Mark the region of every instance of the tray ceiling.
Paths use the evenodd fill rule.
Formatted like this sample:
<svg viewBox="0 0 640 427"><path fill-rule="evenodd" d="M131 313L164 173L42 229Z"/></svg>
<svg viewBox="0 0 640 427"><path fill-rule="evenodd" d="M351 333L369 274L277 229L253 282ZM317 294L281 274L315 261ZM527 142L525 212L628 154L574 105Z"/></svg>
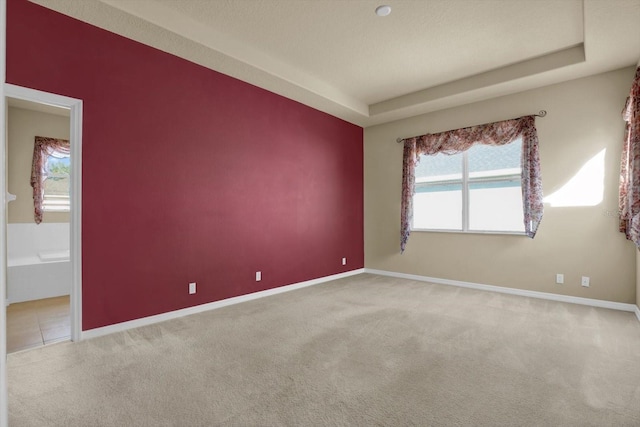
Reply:
<svg viewBox="0 0 640 427"><path fill-rule="evenodd" d="M368 126L633 65L640 60L640 0L479 0L191 0L31 0L36 3L248 82L362 126ZM389 16L379 17L373 12L379 4L389 4L393 9Z"/></svg>

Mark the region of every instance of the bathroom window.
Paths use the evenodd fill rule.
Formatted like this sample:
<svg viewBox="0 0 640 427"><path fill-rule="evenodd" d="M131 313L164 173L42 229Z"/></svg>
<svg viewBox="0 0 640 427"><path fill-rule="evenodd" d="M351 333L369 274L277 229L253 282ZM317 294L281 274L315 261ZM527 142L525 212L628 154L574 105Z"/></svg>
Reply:
<svg viewBox="0 0 640 427"><path fill-rule="evenodd" d="M37 224L41 223L43 212L70 212L70 142L66 140L36 136L35 140L31 179L31 184L33 188L34 210L34 219Z"/></svg>
<svg viewBox="0 0 640 427"><path fill-rule="evenodd" d="M46 158L43 185L44 190L43 207L43 211L62 212L69 212L70 208L70 198L69 194L70 180L70 155L53 150Z"/></svg>

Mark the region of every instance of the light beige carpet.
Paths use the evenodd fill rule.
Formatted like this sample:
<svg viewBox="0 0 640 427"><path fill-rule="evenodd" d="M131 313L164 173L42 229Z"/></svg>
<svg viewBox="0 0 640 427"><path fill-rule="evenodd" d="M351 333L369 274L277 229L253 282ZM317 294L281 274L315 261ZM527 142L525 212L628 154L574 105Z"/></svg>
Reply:
<svg viewBox="0 0 640 427"><path fill-rule="evenodd" d="M57 344L8 356L10 426L377 426L438 426L461 425L490 426L640 426L640 322L630 313L362 274L353 277L84 342Z"/></svg>

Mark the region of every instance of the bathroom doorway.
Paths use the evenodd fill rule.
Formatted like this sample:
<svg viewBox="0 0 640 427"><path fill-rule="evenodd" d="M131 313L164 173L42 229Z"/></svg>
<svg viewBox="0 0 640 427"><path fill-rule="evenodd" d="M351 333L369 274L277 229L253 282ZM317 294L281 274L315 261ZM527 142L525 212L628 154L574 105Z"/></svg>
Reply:
<svg viewBox="0 0 640 427"><path fill-rule="evenodd" d="M7 183L6 229L6 286L3 292L7 303L6 312L7 352L19 351L65 340L79 341L81 332L81 136L82 104L79 100L12 85L5 84L6 108L5 163ZM43 197L34 203L32 182L37 182L42 191L35 191ZM34 163L35 151L40 152L40 159Z"/></svg>
<svg viewBox="0 0 640 427"><path fill-rule="evenodd" d="M70 175L71 155L69 139L70 135L70 109L13 98L7 98L7 189L8 193L7 220L7 292L6 333L8 353L24 350L71 339L70 312L71 276L70 249ZM45 196L34 201L34 193ZM34 211L34 204L40 206Z"/></svg>

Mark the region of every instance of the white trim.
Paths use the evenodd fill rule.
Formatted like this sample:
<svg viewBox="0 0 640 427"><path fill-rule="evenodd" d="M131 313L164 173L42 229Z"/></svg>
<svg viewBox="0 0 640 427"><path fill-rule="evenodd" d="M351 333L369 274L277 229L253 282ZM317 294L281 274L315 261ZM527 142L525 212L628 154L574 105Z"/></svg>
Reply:
<svg viewBox="0 0 640 427"><path fill-rule="evenodd" d="M488 285L476 283L445 279L416 275L380 270L365 268L365 273L401 278L438 284L454 286L515 295L583 305L605 308L629 312L635 312L638 316L638 309L636 305L588 298L569 296L543 292Z"/></svg>
<svg viewBox="0 0 640 427"><path fill-rule="evenodd" d="M6 348L6 310L7 302L6 270L7 256L6 250L7 232L7 199L6 166L7 162L6 155L6 131L7 111L4 85L6 78L6 0L0 0L0 119L4 125L0 127L0 163L3 167L0 176L0 199L2 203L0 210L0 263L2 274L0 274L0 300L5 302L0 312L0 331L1 335L0 342L0 427L8 427L8 397L6 361L7 357Z"/></svg>
<svg viewBox="0 0 640 427"><path fill-rule="evenodd" d="M42 104L63 108L70 109L77 104L82 102L81 100L65 96L42 91L25 87L19 86L9 83L5 83L5 96Z"/></svg>
<svg viewBox="0 0 640 427"><path fill-rule="evenodd" d="M411 231L412 232L446 233L468 234L493 235L502 235L523 236L527 236L524 231L501 231L493 230L489 231L475 230L466 230L468 231L460 230L436 229L428 229L412 228Z"/></svg>
<svg viewBox="0 0 640 427"><path fill-rule="evenodd" d="M462 189L462 231L465 232L469 231L470 220L469 215L469 201L470 197L469 190L469 180L468 153L466 150L460 154L462 154Z"/></svg>
<svg viewBox="0 0 640 427"><path fill-rule="evenodd" d="M88 339L157 323L185 316L212 310L257 299L290 291L331 281L364 273L365 269L357 269L350 271L332 275L297 283L257 292L249 294L195 306L129 321L89 330L82 332L82 339Z"/></svg>
<svg viewBox="0 0 640 427"><path fill-rule="evenodd" d="M72 265L72 289L70 297L71 325L71 339L78 342L81 338L82 324L82 138L83 104L82 100L78 100L71 106L70 117L71 172L70 195L71 204L70 221L70 257Z"/></svg>
<svg viewBox="0 0 640 427"><path fill-rule="evenodd" d="M82 261L81 232L82 220L81 216L82 196L82 118L83 104L82 100L5 83L4 88L4 96L44 104L70 109L70 134L71 156L71 173L70 194L71 204L70 227L70 258L72 266L72 283L70 299L70 308L71 340L76 341L81 339L82 321Z"/></svg>
<svg viewBox="0 0 640 427"><path fill-rule="evenodd" d="M636 306L635 308L635 312L636 316L638 319L639 322L640 320L640 306Z"/></svg>

